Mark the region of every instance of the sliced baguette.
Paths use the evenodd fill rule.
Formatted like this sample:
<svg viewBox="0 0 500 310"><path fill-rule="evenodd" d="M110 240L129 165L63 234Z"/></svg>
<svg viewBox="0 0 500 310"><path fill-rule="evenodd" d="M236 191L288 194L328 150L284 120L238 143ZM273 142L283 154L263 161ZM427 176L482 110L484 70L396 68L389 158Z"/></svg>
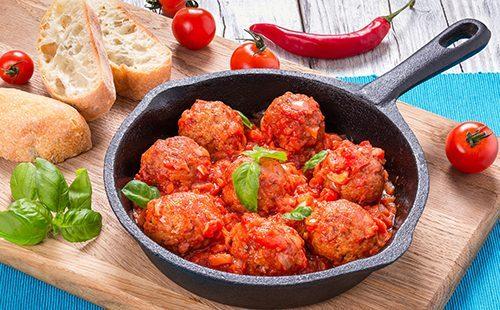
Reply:
<svg viewBox="0 0 500 310"><path fill-rule="evenodd" d="M13 161L32 161L38 156L54 163L61 162L68 158L76 156L92 148L91 135L89 127L82 116L73 107L54 99L41 96L10 88L0 88L0 145L0 157Z"/></svg>
<svg viewBox="0 0 500 310"><path fill-rule="evenodd" d="M108 111L116 99L116 93L112 78L112 73L102 40L98 19L89 5L83 0L55 0L41 21L38 43L39 59L39 65L43 81L51 96L72 105L89 121L98 118Z"/></svg>
<svg viewBox="0 0 500 310"><path fill-rule="evenodd" d="M148 91L160 84L170 79L171 72L172 56L171 50L139 22L124 6L122 2L114 0L91 0L90 3L98 15L104 39L104 43L112 69L116 90L119 95L135 100L141 100Z"/></svg>

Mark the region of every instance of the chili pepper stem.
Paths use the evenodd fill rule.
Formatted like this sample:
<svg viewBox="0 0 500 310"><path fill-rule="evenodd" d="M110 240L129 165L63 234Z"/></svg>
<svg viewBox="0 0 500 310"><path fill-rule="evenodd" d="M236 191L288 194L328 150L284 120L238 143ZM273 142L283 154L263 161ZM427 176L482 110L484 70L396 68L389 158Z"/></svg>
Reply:
<svg viewBox="0 0 500 310"><path fill-rule="evenodd" d="M394 18L395 17L404 10L409 7L411 10L415 4L416 0L410 0L407 4L398 10L386 16L383 16L390 24Z"/></svg>

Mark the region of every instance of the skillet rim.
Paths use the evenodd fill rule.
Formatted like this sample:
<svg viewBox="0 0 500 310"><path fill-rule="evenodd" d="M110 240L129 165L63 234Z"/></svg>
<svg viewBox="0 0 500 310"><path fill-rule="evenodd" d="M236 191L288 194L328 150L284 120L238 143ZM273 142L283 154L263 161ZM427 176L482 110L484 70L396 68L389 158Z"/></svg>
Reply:
<svg viewBox="0 0 500 310"><path fill-rule="evenodd" d="M406 252L410 246L415 228L427 201L429 190L429 176L423 151L417 139L397 109L395 99L377 106L370 100L369 95L361 92L363 85L354 84L341 81L334 78L320 75L286 70L266 69L247 69L249 70L223 71L166 82L151 90L124 120L110 142L105 156L103 173L106 194L113 212L127 232L138 242L142 249L146 248L152 255L156 256L180 269L184 272L188 272L215 280L238 285L278 287L301 285L330 279L339 276L365 271L370 273L394 262ZM221 271L202 266L189 261L167 250L145 235L137 225L130 217L120 200L120 196L114 179L115 163L118 148L130 125L146 110L153 99L162 92L175 87L191 86L206 81L221 78L242 75L278 75L311 80L323 83L330 87L334 87L361 101L378 109L399 129L411 149L417 165L417 188L415 200L406 218L396 232L390 244L380 252L372 256L356 260L343 265L322 271L298 275L278 276L263 276L241 275Z"/></svg>

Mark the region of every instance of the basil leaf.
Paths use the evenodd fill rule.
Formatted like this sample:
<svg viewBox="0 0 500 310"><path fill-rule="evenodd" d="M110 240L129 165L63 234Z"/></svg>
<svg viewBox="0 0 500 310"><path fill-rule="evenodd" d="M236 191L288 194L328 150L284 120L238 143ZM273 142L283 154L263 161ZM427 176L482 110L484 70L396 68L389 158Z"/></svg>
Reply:
<svg viewBox="0 0 500 310"><path fill-rule="evenodd" d="M253 212L257 212L258 206L259 177L260 173L260 167L258 163L253 161L251 162L246 162L240 165L232 174L232 178L235 192L240 202L248 211Z"/></svg>
<svg viewBox="0 0 500 310"><path fill-rule="evenodd" d="M154 186L150 186L144 182L136 180L133 180L128 183L125 186L121 191L126 197L137 205L142 208L146 208L149 201L160 197L160 193L158 189Z"/></svg>
<svg viewBox="0 0 500 310"><path fill-rule="evenodd" d="M71 209L62 215L57 216L54 220L54 226L56 227L56 231L60 232L64 239L70 242L82 242L87 241L96 237L99 235L102 227L102 218L101 214L89 209L85 209L75 210Z"/></svg>
<svg viewBox="0 0 500 310"><path fill-rule="evenodd" d="M248 128L251 129L255 126L254 125L242 112L236 110L236 111L239 115L242 120L243 124Z"/></svg>
<svg viewBox="0 0 500 310"><path fill-rule="evenodd" d="M63 212L69 203L69 190L65 178L58 168L49 162L38 157L35 161L35 165L37 169L36 177L37 187L37 194L40 201L50 210L54 212Z"/></svg>
<svg viewBox="0 0 500 310"><path fill-rule="evenodd" d="M0 212L0 237L1 237L10 242L20 245L35 245L43 241L46 237L51 225L52 217L50 213L44 206L37 202L30 201L25 199L21 199L12 203L8 211Z"/></svg>
<svg viewBox="0 0 500 310"><path fill-rule="evenodd" d="M324 160L328 154L329 153L325 150L323 150L317 153L313 156L304 164L303 168L303 172L308 171L306 170L312 169Z"/></svg>
<svg viewBox="0 0 500 310"><path fill-rule="evenodd" d="M72 183L69 188L69 199L70 209L91 209L92 188L90 180L88 173L86 169L77 169L76 172L76 177Z"/></svg>
<svg viewBox="0 0 500 310"><path fill-rule="evenodd" d="M36 167L31 163L19 163L15 168L11 176L10 183L11 193L14 200L25 198L31 200L35 199L36 195Z"/></svg>
<svg viewBox="0 0 500 310"><path fill-rule="evenodd" d="M246 151L242 153L245 155L251 157L254 161L258 163L259 162L261 158L270 158L275 159L281 162L283 162L287 161L287 156L286 152L267 149L259 146L255 146L252 151Z"/></svg>
<svg viewBox="0 0 500 310"><path fill-rule="evenodd" d="M299 204L295 209L288 213L283 214L283 218L291 220L300 221L304 220L307 217L312 214L312 209L305 204L305 202Z"/></svg>

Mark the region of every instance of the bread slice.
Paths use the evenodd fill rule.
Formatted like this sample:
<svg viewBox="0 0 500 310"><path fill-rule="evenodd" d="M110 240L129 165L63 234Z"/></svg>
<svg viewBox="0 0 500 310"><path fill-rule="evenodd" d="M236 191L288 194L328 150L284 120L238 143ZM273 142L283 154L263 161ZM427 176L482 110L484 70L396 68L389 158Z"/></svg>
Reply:
<svg viewBox="0 0 500 310"><path fill-rule="evenodd" d="M127 10L122 2L114 0L91 0L90 3L98 15L104 39L104 43L112 69L116 90L119 95L135 100L141 100L148 91L160 84L170 79L171 72L172 56L171 50L147 29Z"/></svg>
<svg viewBox="0 0 500 310"><path fill-rule="evenodd" d="M54 163L61 162L68 158L76 156L92 148L91 135L89 127L84 118L72 107L60 101L11 88L0 88L0 145L0 157L13 161L32 161L38 156Z"/></svg>
<svg viewBox="0 0 500 310"><path fill-rule="evenodd" d="M83 0L55 0L41 21L38 43L39 59L39 65L43 81L51 96L72 105L89 121L98 118L108 111L116 99L116 93L112 78L112 72L107 58L97 17L88 4Z"/></svg>

